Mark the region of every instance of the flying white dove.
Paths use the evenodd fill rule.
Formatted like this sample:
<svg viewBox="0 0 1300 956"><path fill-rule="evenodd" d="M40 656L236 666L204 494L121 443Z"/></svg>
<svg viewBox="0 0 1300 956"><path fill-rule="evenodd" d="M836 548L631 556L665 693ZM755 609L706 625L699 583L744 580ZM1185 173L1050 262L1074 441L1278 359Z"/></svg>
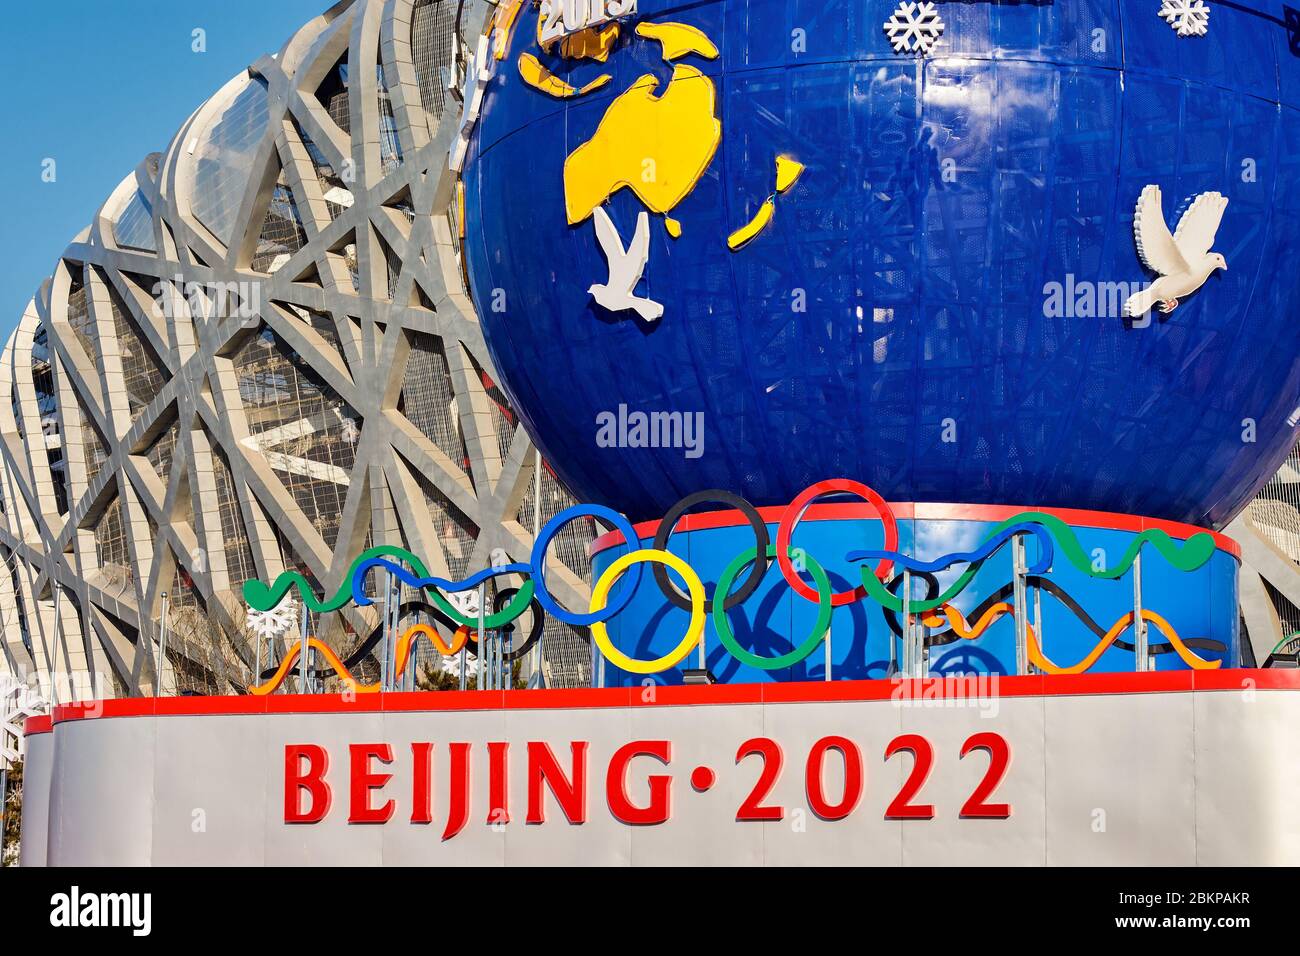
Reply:
<svg viewBox="0 0 1300 956"><path fill-rule="evenodd" d="M606 284L593 284L588 291L602 307L612 312L634 309L646 322L652 322L663 316L664 306L647 298L636 296L633 291L642 277L649 257L649 245L650 235L648 214L643 211L639 214L635 233L626 251L616 228L603 207L597 207L594 212L595 231L600 245L608 263L609 278Z"/></svg>
<svg viewBox="0 0 1300 956"><path fill-rule="evenodd" d="M1220 253L1209 252L1229 200L1217 192L1206 192L1198 195L1181 217L1174 233L1170 233L1163 214L1160 187L1148 184L1143 190L1136 206L1134 225L1135 240L1139 257L1143 265L1160 276L1147 288L1129 298L1124 305L1124 316L1139 317L1159 303L1161 313L1168 313L1178 306L1178 299L1196 291L1216 269L1227 270L1226 261Z"/></svg>

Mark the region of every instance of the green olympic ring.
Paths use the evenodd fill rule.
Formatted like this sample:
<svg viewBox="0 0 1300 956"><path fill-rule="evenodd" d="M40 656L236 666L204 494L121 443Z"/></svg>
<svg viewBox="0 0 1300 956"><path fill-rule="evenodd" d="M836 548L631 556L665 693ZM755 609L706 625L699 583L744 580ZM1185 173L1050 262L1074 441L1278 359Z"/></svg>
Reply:
<svg viewBox="0 0 1300 956"><path fill-rule="evenodd" d="M757 547L752 547L737 556L723 572L717 583L712 609L714 627L722 643L735 658L748 665L767 671L788 667L805 659L824 638L831 622L833 592L828 576L820 564L805 552L804 559L817 587L818 617L809 636L801 644L785 654L774 657L763 657L743 648L737 641L727 618L726 598L736 577L757 558ZM775 558L776 545L768 545L767 558Z"/></svg>

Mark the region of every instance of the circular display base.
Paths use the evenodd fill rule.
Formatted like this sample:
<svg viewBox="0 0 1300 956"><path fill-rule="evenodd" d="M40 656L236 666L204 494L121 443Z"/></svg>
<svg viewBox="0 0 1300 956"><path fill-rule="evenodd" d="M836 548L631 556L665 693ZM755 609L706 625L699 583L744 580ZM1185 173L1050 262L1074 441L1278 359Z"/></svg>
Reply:
<svg viewBox="0 0 1300 956"><path fill-rule="evenodd" d="M694 512L678 520L665 549L686 561L704 584L710 610L704 632L704 659L696 648L676 666L650 675L626 671L597 656L596 684L682 683L685 670L706 670L722 683L1033 673L1121 672L1241 667L1237 591L1238 547L1225 536L1187 525L1120 514L1030 507L890 503L886 522L870 503L814 504L806 509L788 537L791 559L785 571L774 558L785 507L758 509L773 557L752 591L753 564L741 557L756 550L756 524L737 510ZM671 601L648 566L629 604L605 624L610 644L628 658L645 662L671 654L691 626L688 600ZM593 573L597 580L629 548L615 531L592 545ZM724 621L711 608L719 580L730 577ZM636 525L640 549L654 547L658 521ZM686 583L670 570L667 581L684 597ZM905 573L913 596L906 615L902 606ZM818 606L818 567L826 573ZM1015 574L1016 551L1022 551L1021 575ZM1139 651L1145 641L1145 667L1139 666ZM786 571L798 577L798 590L787 580Z"/></svg>

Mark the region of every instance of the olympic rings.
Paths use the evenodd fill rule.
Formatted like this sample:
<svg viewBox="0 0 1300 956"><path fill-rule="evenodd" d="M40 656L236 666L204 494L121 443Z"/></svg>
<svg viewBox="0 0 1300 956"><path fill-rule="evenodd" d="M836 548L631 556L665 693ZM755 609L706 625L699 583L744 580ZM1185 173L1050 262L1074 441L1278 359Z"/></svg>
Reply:
<svg viewBox="0 0 1300 956"><path fill-rule="evenodd" d="M813 484L803 491L785 510L778 526L776 549L777 563L786 581L796 593L810 602L819 600L818 594L803 581L790 562L791 540L794 530L807 508L815 499L831 493L851 493L867 501L878 514L884 529L884 551L896 551L898 542L897 525L892 511L880 495L867 485L847 479L832 479ZM853 589L832 594L831 602L836 607L856 602L866 597L866 590L863 585ZM876 577L883 581L889 577L893 566L892 560L882 558L875 571Z"/></svg>
<svg viewBox="0 0 1300 956"><path fill-rule="evenodd" d="M660 521L652 547L658 551L667 551L669 539L677 523L684 514L699 504L705 502L726 504L744 515L754 532L756 541L755 553L761 554L762 558L754 562L754 570L735 594L725 598L725 609L731 609L747 600L758 588L768 569L769 545L770 539L766 524L753 506L740 496L722 489L710 489L686 496L678 501ZM665 598L680 609L689 610L691 606L689 601L670 580L666 567L656 563L652 569L655 580ZM712 599L705 603L706 610L712 610Z"/></svg>
<svg viewBox="0 0 1300 956"><path fill-rule="evenodd" d="M595 611L594 596L591 613L583 614L572 612L559 605L549 592L544 576L547 550L551 541L563 526L578 517L589 516L603 519L622 533L628 547L638 547L641 541L630 522L622 515L602 505L573 505L556 514L539 532L531 554L532 573L537 599L547 613L570 625L590 626L609 619L626 607L641 580L642 568L637 563L619 598L603 608L603 615Z"/></svg>
<svg viewBox="0 0 1300 956"><path fill-rule="evenodd" d="M808 638L787 653L776 657L765 657L746 650L737 641L726 617L727 599L720 606L715 599L717 594L726 595L737 574L757 557L757 549L750 549L737 557L724 571L718 582L712 612L714 626L721 641L732 655L743 663L764 670L775 670L790 666L806 658L824 638L831 621L832 611L832 587L826 573L820 564L808 557L808 568L817 584L818 606L818 617ZM775 555L775 546L769 546L768 558Z"/></svg>
<svg viewBox="0 0 1300 956"><path fill-rule="evenodd" d="M406 635L406 654L417 636L427 636L443 654L474 644L472 632L481 622L452 605L447 594L466 591L500 575L520 574L521 586L500 591L481 626L496 630L506 627L532 607L534 618L528 638L508 656L513 660L532 647L544 628L543 610L570 625L591 627L593 640L607 659L629 673L648 674L676 667L701 640L710 615L726 649L741 662L769 672L805 659L825 635L832 609L867 597L881 606L888 629L896 636L901 633L900 613L921 614L927 628L943 626L943 617L925 613L943 607L966 589L988 557L1019 535L1034 534L1040 539L1039 561L1028 570L1032 576L1046 574L1056 553L1084 575L1112 580L1129 571L1144 546L1152 546L1171 567L1188 573L1206 564L1219 547L1210 533L1197 531L1178 544L1164 529L1147 529L1133 537L1120 560L1104 570L1094 569L1073 528L1058 516L1026 510L997 524L974 550L955 552L924 562L899 552L896 518L879 494L860 482L839 478L805 488L782 512L774 547L761 513L742 498L718 488L681 498L660 523L651 549L641 549L638 533L626 518L603 506L579 505L566 509L548 521L533 546L529 563L496 565L457 581L430 575L420 557L398 546L380 545L358 555L333 596L317 596L301 573L285 570L271 584L246 580L242 591L251 610L266 613L295 589L309 612L326 613L341 609L350 599L357 608L374 603L365 592L366 573L379 567L394 581L428 594L417 606L446 626L459 627L456 643L447 645L429 628ZM879 561L877 567L860 566L862 586L845 592L833 592L826 570L809 556L807 570L817 588L810 587L793 568L791 538L809 506L822 495L847 493L860 497L876 511L884 532L883 549L851 551L847 562ZM561 608L545 585L544 566L550 543L566 524L578 517L592 517L616 528L629 552L601 573L586 614ZM817 624L798 647L784 655L766 658L740 647L726 614L758 591L773 555L792 591L818 607ZM755 534L755 547L731 560L709 598L697 572L667 549L680 518L703 500L724 504L745 517ZM648 561L653 564L655 580L668 602L691 612L689 628L676 649L652 662L632 659L613 647L604 622L628 607ZM1193 654L1191 648L1227 650L1208 638L1181 639L1171 633L1169 645L1148 645L1152 652L1174 651L1193 667L1214 666ZM348 670L369 655L384 634L380 627L341 663L317 646L340 680L353 681ZM1099 637L1108 636L1072 599L1045 578L1039 586L1056 597ZM897 594L904 566L926 582L924 598ZM928 646L944 645L964 635L954 626L926 635ZM941 589L936 573L955 564L968 565L956 580ZM293 663L287 658L263 674L282 681ZM730 587L750 563L755 565L734 595ZM686 596L664 569L675 571L688 586ZM621 577L631 571L615 601L608 598ZM399 619L417 603L399 605ZM1008 584L989 601L1011 592ZM1113 645L1129 649L1116 635Z"/></svg>
<svg viewBox="0 0 1300 956"><path fill-rule="evenodd" d="M680 643L666 655L650 661L637 660L626 655L613 645L603 620L596 619L590 626L591 636L607 660L624 671L636 674L651 674L670 669L680 663L700 641L704 631L706 619L704 586L694 569L682 559L668 552L654 549L642 549L619 557L602 574L593 589L590 605L590 618L599 618L598 609L602 608L613 584L628 567L638 567L643 562L656 562L665 564L677 572L686 584L692 602L690 623Z"/></svg>

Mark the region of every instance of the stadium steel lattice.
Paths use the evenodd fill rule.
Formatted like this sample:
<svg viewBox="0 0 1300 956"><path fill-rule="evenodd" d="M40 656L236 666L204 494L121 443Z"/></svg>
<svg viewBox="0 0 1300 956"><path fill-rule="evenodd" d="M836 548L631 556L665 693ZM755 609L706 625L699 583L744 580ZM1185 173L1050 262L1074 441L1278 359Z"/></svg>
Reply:
<svg viewBox="0 0 1300 956"><path fill-rule="evenodd" d="M249 683L256 655L238 592L244 580L295 568L332 590L359 549L373 542L409 546L451 575L488 564L496 552L526 557L532 540L535 452L494 379L460 266L454 178L446 162L460 111L448 86L459 72L452 37L457 0L348 0L305 25L276 55L263 57L196 110L163 153L151 155L116 189L32 300L2 355L3 518L0 522L0 608L5 624L2 670L75 675L58 699L150 693L228 693ZM583 683L589 666L585 644L559 622L547 622L546 668L554 684ZM570 602L584 601L588 529L573 526L552 550L553 580ZM380 624L378 606L311 622L329 642L349 652ZM573 502L543 468L542 520ZM490 7L468 2L461 13L464 35L476 36ZM161 681L154 672L166 604L166 658Z"/></svg>

